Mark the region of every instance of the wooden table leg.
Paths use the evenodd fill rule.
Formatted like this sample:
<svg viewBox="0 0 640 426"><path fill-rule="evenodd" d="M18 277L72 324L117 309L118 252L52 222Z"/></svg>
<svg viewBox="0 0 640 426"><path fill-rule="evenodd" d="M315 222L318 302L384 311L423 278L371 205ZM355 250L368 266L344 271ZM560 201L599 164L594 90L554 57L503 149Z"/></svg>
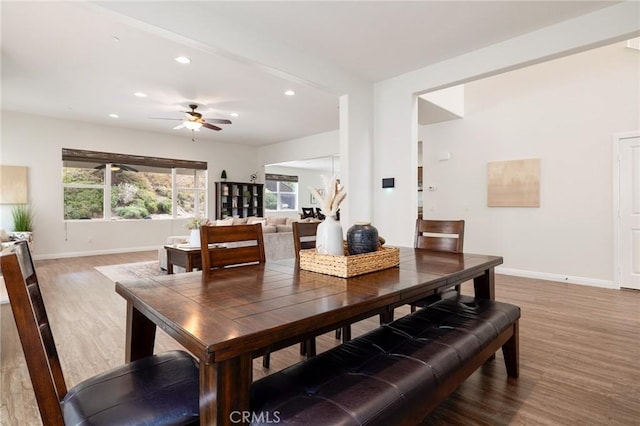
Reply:
<svg viewBox="0 0 640 426"><path fill-rule="evenodd" d="M213 363L206 363L200 360L199 369L199 382L200 394L199 398L200 416L200 425L212 425L216 424L217 402L216 392L217 390L217 365Z"/></svg>
<svg viewBox="0 0 640 426"><path fill-rule="evenodd" d="M484 271L484 274L478 277L474 278L474 282L475 298L481 298L486 299L495 300L495 272L493 267L489 269Z"/></svg>
<svg viewBox="0 0 640 426"><path fill-rule="evenodd" d="M251 419L249 402L250 396L250 387L252 380L252 359L250 354L243 354L237 357L217 363L217 387L216 392L217 404L217 425L230 425L247 424ZM203 392L202 373L201 374L201 424L211 424L202 419L203 410L202 403Z"/></svg>
<svg viewBox="0 0 640 426"><path fill-rule="evenodd" d="M126 330L125 355L125 362L130 362L144 357L153 355L156 330L156 325L134 307L131 302L127 302Z"/></svg>
<svg viewBox="0 0 640 426"><path fill-rule="evenodd" d="M484 274L473 279L474 285L475 297L485 299L495 300L495 276L494 267L484 271ZM492 354L488 359L488 361L493 361L495 358L495 354Z"/></svg>
<svg viewBox="0 0 640 426"><path fill-rule="evenodd" d="M174 255L172 251L168 250L166 250L167 254L167 274L171 276L174 272Z"/></svg>

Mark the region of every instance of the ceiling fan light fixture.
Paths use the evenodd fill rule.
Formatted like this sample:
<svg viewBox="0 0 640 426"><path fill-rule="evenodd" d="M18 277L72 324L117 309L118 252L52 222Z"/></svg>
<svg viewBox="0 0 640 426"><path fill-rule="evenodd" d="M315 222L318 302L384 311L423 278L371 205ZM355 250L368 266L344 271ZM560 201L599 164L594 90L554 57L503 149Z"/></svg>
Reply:
<svg viewBox="0 0 640 426"><path fill-rule="evenodd" d="M186 128L190 130L199 130L202 126L203 124L199 122L195 121L184 121L183 123Z"/></svg>

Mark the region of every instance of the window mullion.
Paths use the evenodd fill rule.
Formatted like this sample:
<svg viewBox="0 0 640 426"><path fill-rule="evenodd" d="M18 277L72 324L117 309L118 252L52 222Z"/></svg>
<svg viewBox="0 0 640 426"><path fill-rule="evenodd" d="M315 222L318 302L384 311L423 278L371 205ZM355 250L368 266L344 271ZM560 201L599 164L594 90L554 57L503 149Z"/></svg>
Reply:
<svg viewBox="0 0 640 426"><path fill-rule="evenodd" d="M178 206L177 202L178 198L177 177L177 169L172 167L171 172L172 202L172 218L177 220L178 216Z"/></svg>
<svg viewBox="0 0 640 426"><path fill-rule="evenodd" d="M106 221L111 219L111 184L112 180L111 165L109 162L105 167L104 171L105 175L104 176L103 199L103 217Z"/></svg>

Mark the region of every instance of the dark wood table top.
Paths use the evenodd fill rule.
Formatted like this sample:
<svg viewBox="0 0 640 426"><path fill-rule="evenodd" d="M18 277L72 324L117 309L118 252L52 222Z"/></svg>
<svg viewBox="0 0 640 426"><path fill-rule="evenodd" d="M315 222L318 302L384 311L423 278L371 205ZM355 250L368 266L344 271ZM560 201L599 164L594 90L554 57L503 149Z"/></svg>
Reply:
<svg viewBox="0 0 640 426"><path fill-rule="evenodd" d="M200 272L157 277L141 280L117 282L116 291L148 318L178 340L199 359L215 362L251 351L258 351L272 345L276 342L299 341L301 335L335 328L359 318L370 316L376 312L404 304L425 296L440 288L474 278L502 263L502 257L485 255L440 253L403 247L400 252L400 266L347 279L297 269L292 262L268 262L264 264L221 269L214 271L208 280L203 279Z"/></svg>

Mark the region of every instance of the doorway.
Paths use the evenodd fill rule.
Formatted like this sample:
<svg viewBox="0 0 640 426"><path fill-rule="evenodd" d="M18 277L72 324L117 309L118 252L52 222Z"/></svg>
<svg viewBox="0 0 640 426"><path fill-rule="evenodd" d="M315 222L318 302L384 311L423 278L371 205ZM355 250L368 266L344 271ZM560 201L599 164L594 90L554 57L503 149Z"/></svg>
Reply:
<svg viewBox="0 0 640 426"><path fill-rule="evenodd" d="M614 135L614 257L614 280L620 287L640 290L640 131L622 134Z"/></svg>

